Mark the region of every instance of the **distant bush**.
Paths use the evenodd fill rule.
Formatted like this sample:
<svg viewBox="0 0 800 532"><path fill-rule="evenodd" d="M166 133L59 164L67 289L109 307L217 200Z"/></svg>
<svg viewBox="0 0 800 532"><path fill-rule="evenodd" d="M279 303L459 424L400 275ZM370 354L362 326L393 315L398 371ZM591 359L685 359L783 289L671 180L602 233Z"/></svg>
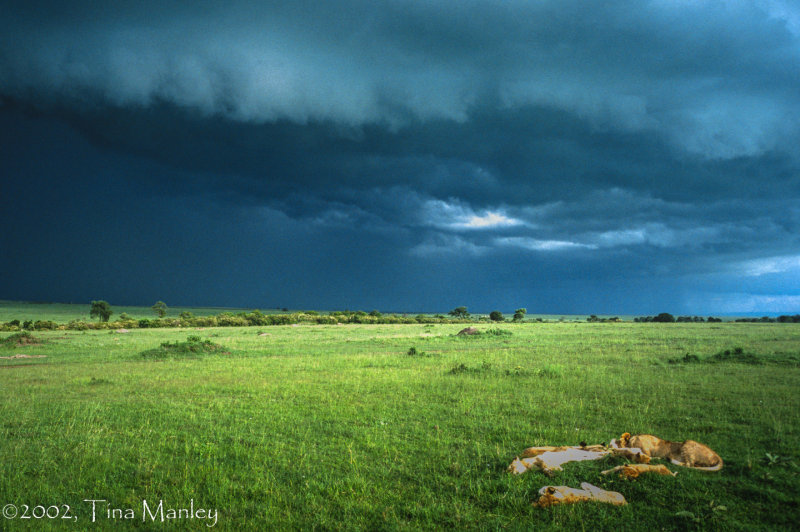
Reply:
<svg viewBox="0 0 800 532"><path fill-rule="evenodd" d="M732 350L728 349L703 358L696 355L687 353L682 358L670 359L667 361L671 364L690 363L721 363L728 362L754 365L773 364L795 366L800 366L800 353L796 354L782 353L775 353L768 355L763 355L747 352L741 347L737 347Z"/></svg>
<svg viewBox="0 0 800 532"><path fill-rule="evenodd" d="M513 333L510 331L502 329L496 328L492 328L494 329L488 329L481 334L495 336L511 336Z"/></svg>
<svg viewBox="0 0 800 532"><path fill-rule="evenodd" d="M67 324L67 328L71 330L84 331L89 329L89 325L81 320L72 320Z"/></svg>
<svg viewBox="0 0 800 532"><path fill-rule="evenodd" d="M556 364L546 364L540 368L536 368L533 373L537 376L545 378L559 378L563 376L564 371L564 367L560 365Z"/></svg>
<svg viewBox="0 0 800 532"><path fill-rule="evenodd" d="M670 359L667 361L671 364L683 363L687 363L700 362L700 358L696 355L687 353L681 358Z"/></svg>
<svg viewBox="0 0 800 532"><path fill-rule="evenodd" d="M54 330L58 328L58 324L56 322L48 320L36 320L32 325L33 330Z"/></svg>
<svg viewBox="0 0 800 532"><path fill-rule="evenodd" d="M414 347L413 346L407 351L407 355L410 356L424 357L428 357L431 356L427 353L423 351L419 351Z"/></svg>
<svg viewBox="0 0 800 532"><path fill-rule="evenodd" d="M729 362L727 361L758 365L763 364L763 361L757 355L750 353L746 353L741 347L737 347L732 350L725 350L709 357L708 361L719 362Z"/></svg>
<svg viewBox="0 0 800 532"><path fill-rule="evenodd" d="M525 369L520 366L517 366L512 369L506 369L503 373L507 376L526 376L530 374L530 371Z"/></svg>
<svg viewBox="0 0 800 532"><path fill-rule="evenodd" d="M19 320L12 320L11 322L7 322L0 325L0 331L9 332L15 332L20 330Z"/></svg>
<svg viewBox="0 0 800 532"><path fill-rule="evenodd" d="M479 366L475 367L470 367L462 363L457 364L452 367L448 372L449 374L456 375L465 373L470 374L483 373L490 372L492 368L491 364L485 361Z"/></svg>
<svg viewBox="0 0 800 532"><path fill-rule="evenodd" d="M222 313L217 316L217 320L218 326L225 327L240 327L247 326L251 324L244 316L235 316L229 313Z"/></svg>
<svg viewBox="0 0 800 532"><path fill-rule="evenodd" d="M504 321L504 317L502 313L503 312L498 311L494 310L496 311L492 311L489 315L489 317L492 321L499 322Z"/></svg>
<svg viewBox="0 0 800 532"><path fill-rule="evenodd" d="M185 342L165 342L161 344L159 348L152 349L142 352L141 355L146 358L183 357L191 357L209 353L224 352L224 348L208 339L203 340L198 336L194 335L190 335Z"/></svg>

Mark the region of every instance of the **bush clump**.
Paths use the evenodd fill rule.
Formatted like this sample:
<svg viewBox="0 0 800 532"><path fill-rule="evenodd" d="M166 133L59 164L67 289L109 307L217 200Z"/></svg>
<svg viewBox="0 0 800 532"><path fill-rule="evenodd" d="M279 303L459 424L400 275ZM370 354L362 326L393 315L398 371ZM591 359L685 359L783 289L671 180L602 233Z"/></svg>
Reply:
<svg viewBox="0 0 800 532"><path fill-rule="evenodd" d="M732 350L725 350L709 357L708 361L713 362L737 362L757 365L764 364L760 357L752 353L745 353L742 347L737 347Z"/></svg>
<svg viewBox="0 0 800 532"><path fill-rule="evenodd" d="M510 331L504 329L494 328L492 329L487 329L483 334L487 335L496 336L511 336L513 333Z"/></svg>
<svg viewBox="0 0 800 532"><path fill-rule="evenodd" d="M462 363L457 364L452 367L448 372L449 374L456 375L465 373L474 374L490 372L492 369L492 364L485 361L479 366L475 367L470 367Z"/></svg>
<svg viewBox="0 0 800 532"><path fill-rule="evenodd" d="M203 340L198 336L188 336L186 342L163 342L159 348L152 349L142 352L141 355L146 358L181 357L191 357L204 354L217 353L221 352L226 353L223 346L214 343L207 339Z"/></svg>
<svg viewBox="0 0 800 532"><path fill-rule="evenodd" d="M741 346L736 348L722 351L704 358L688 353L681 358L671 359L667 360L670 364L691 363L719 363L723 362L736 363L755 365L772 364L796 366L800 366L800 352L796 355L791 353L758 354L746 352Z"/></svg>
<svg viewBox="0 0 800 532"><path fill-rule="evenodd" d="M431 356L427 353L423 351L418 351L415 346L414 348L413 346L407 351L407 355L410 356L424 357L428 357Z"/></svg>

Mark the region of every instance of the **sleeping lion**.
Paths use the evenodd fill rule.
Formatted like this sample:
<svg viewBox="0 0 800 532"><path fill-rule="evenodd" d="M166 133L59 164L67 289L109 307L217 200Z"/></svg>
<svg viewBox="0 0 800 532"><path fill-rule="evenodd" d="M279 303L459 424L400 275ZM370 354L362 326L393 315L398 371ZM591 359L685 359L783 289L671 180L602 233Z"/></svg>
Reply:
<svg viewBox="0 0 800 532"><path fill-rule="evenodd" d="M642 434L632 436L626 432L620 437L618 445L623 448L639 448L645 454L654 458L668 459L676 465L707 471L717 471L723 468L723 462L719 455L707 446L692 440L687 440L683 442L674 442L662 439L652 435Z"/></svg>

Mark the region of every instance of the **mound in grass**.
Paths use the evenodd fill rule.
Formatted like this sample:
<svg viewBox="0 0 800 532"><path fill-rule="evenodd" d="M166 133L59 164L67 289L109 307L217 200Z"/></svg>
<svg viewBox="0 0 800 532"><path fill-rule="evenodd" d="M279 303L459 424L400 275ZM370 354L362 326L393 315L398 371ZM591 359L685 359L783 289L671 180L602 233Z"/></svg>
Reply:
<svg viewBox="0 0 800 532"><path fill-rule="evenodd" d="M189 336L185 342L164 342L157 348L144 351L140 354L146 358L171 358L194 357L206 354L217 353L227 353L223 346L213 343L209 339L203 340L198 336Z"/></svg>
<svg viewBox="0 0 800 532"><path fill-rule="evenodd" d="M41 341L28 332L20 332L11 335L1 341L0 342L4 347L13 348L41 344Z"/></svg>

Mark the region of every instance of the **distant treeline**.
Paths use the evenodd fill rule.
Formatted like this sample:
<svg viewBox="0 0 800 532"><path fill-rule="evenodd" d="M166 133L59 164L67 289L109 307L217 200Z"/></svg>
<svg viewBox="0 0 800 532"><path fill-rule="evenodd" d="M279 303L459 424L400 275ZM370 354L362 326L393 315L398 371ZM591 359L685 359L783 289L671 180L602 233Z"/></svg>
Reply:
<svg viewBox="0 0 800 532"><path fill-rule="evenodd" d="M782 315L776 318L769 317L753 318L739 318L734 321L739 322L749 322L753 323L757 322L774 323L776 322L781 323L800 323L800 315Z"/></svg>
<svg viewBox="0 0 800 532"><path fill-rule="evenodd" d="M634 322L643 323L655 322L666 323L680 322L685 323L701 323L706 322L711 323L722 322L722 319L714 317L705 318L698 316L680 316L676 318L672 314L666 313L662 313L655 316L650 316L634 318Z"/></svg>
<svg viewBox="0 0 800 532"><path fill-rule="evenodd" d="M472 323L493 320L487 316L468 315L464 317L445 316L441 314L429 315L423 314L413 315L383 314L377 311L368 312L360 311L335 311L325 314L314 311L309 311L281 314L265 314L258 310L235 313L226 312L210 316L195 316L190 312L183 312L176 318L134 319L122 313L116 321L87 321L75 319L62 324L49 320L33 320L21 321L16 319L0 324L0 331L11 332L23 330L85 330L202 327L234 327L309 324L435 324ZM662 313L656 316L636 317L634 321L640 323L658 322L667 323L678 322L709 323L722 322L720 318L713 317L685 316L675 317L667 313ZM739 322L800 323L800 315L756 318L741 318L734 320ZM586 319L590 322L621 322L620 317L602 318L593 315ZM535 322L542 322L542 318L537 318Z"/></svg>
<svg viewBox="0 0 800 532"><path fill-rule="evenodd" d="M698 323L707 322L709 323L722 322L722 319L714 317L705 318L697 316L683 316L675 317L668 313L662 313L656 316L638 317L633 320L640 323L656 322L668 323L675 322L691 322ZM800 315L783 315L776 318L772 317L750 318L738 318L733 321L737 322L762 323L800 323Z"/></svg>
<svg viewBox="0 0 800 532"><path fill-rule="evenodd" d="M315 311L310 311L282 314L265 314L258 310L250 312L231 313L226 312L213 316L195 316L190 312L184 312L177 318L133 319L122 313L116 321L105 321L89 322L81 320L72 320L64 325L48 320L25 321L15 320L0 324L0 330L5 331L32 330L86 330L197 327L233 327L308 324L326 324L330 325L354 323L361 324L429 324L452 323L472 323L480 319L457 319L440 314L432 315L419 314L414 316L390 314L385 315L376 311L369 313L362 311L334 311L327 314L321 314Z"/></svg>

